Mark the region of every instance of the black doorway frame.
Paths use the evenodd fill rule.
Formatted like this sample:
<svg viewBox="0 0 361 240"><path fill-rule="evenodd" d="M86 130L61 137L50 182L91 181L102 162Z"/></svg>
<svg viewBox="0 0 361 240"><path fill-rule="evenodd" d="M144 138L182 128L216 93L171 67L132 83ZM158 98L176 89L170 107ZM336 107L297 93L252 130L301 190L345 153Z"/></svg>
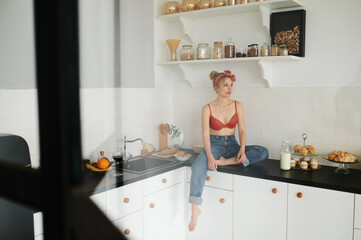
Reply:
<svg viewBox="0 0 361 240"><path fill-rule="evenodd" d="M40 169L27 168L0 160L0 182L6 182L12 184L0 184L0 195L6 198L39 210L43 211L44 239L126 239L122 233L117 229L89 198L87 194L81 189L82 178L81 167L81 145L80 122L79 91L78 0L34 0L36 65L36 72L38 95L40 150Z"/></svg>

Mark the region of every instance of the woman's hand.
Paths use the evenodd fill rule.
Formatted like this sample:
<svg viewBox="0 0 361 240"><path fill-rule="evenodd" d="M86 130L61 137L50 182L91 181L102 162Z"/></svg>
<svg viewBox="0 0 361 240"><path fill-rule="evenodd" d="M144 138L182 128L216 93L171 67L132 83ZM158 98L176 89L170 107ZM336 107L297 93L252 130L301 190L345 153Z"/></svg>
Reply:
<svg viewBox="0 0 361 240"><path fill-rule="evenodd" d="M208 164L207 164L209 169L213 171L217 171L217 167L216 160L212 157L210 158L208 158Z"/></svg>
<svg viewBox="0 0 361 240"><path fill-rule="evenodd" d="M239 151L238 155L237 156L237 162L245 163L244 162L246 161L247 157L244 151Z"/></svg>

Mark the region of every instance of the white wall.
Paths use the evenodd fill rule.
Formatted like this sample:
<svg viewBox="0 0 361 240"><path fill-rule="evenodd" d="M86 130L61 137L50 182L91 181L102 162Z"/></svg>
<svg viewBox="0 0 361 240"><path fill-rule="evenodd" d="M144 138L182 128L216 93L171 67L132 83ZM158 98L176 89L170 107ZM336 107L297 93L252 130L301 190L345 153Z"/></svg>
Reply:
<svg viewBox="0 0 361 240"><path fill-rule="evenodd" d="M32 1L16 0L1 0L0 3L0 88L11 89L35 88L35 58L34 41L33 14Z"/></svg>
<svg viewBox="0 0 361 240"><path fill-rule="evenodd" d="M361 53L358 47L361 41L361 27L360 29L361 16L359 12L361 8L361 1L357 0L338 1L334 0L302 0L306 14L306 40L305 45L306 51L304 60L300 62L285 64L277 63L273 64L273 72L274 86L285 87L340 87L361 86Z"/></svg>

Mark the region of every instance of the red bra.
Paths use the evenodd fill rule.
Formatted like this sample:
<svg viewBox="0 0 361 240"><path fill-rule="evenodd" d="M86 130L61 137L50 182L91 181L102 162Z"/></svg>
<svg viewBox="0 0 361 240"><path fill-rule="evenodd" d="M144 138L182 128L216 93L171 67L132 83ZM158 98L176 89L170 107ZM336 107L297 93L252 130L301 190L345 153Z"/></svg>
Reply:
<svg viewBox="0 0 361 240"><path fill-rule="evenodd" d="M231 119L227 124L224 124L219 120L212 116L212 114L211 109L209 103L208 106L210 110L210 123L209 121L210 126L213 130L218 131L224 128L228 128L231 129L235 128L238 121L237 113L236 102L235 100L235 113Z"/></svg>

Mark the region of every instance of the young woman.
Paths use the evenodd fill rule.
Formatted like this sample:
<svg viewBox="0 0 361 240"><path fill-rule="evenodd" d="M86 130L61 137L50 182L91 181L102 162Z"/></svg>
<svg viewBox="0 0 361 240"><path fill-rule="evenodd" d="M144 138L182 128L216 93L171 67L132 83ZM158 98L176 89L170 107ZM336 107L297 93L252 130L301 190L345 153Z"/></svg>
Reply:
<svg viewBox="0 0 361 240"><path fill-rule="evenodd" d="M268 159L268 150L260 146L246 146L246 133L243 108L241 103L230 99L232 91L233 83L236 79L229 69L221 73L214 71L210 72L210 78L213 82L213 87L217 94L217 98L213 101L202 108L202 135L204 148L195 161L191 168L192 170L189 201L192 205L192 214L189 226L189 231L194 231L196 227L198 217L201 212L199 206L202 202L202 194L208 170L217 171L217 166L236 164L241 164L245 167L253 163ZM235 136L235 128L238 123L238 133L240 145L237 142Z"/></svg>

